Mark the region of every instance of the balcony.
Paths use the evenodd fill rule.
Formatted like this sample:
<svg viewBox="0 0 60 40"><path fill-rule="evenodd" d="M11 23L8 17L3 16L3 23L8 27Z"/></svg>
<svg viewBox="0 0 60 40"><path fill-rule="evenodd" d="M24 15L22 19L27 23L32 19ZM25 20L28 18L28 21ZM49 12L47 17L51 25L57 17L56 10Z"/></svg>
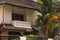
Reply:
<svg viewBox="0 0 60 40"><path fill-rule="evenodd" d="M12 25L15 27L27 28L31 28L31 22L19 21L12 21Z"/></svg>

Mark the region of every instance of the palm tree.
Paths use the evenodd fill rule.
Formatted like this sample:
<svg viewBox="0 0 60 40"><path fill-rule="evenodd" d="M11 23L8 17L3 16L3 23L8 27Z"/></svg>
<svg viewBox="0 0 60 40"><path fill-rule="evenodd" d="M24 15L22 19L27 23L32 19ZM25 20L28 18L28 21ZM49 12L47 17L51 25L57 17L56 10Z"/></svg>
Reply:
<svg viewBox="0 0 60 40"><path fill-rule="evenodd" d="M38 19L36 21L38 26L39 26L45 31L45 35L48 36L53 33L53 32L56 27L55 26L57 23L54 22L55 19L58 19L58 16L55 15L56 10L55 5L55 3L53 3L53 0L39 0L39 2L41 6L41 12L42 16L40 15L38 15ZM53 24L52 25L52 23L53 23Z"/></svg>

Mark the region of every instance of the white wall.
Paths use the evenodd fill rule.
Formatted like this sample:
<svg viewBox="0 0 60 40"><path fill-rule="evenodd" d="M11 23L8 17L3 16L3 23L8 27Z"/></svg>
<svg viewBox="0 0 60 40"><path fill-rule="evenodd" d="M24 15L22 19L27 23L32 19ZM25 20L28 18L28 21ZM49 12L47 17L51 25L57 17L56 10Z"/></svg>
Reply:
<svg viewBox="0 0 60 40"><path fill-rule="evenodd" d="M41 13L35 10L29 9L25 9L26 11L25 10L26 14L26 21L28 21L34 23L35 23L36 19L38 18L37 15L41 15Z"/></svg>
<svg viewBox="0 0 60 40"><path fill-rule="evenodd" d="M32 22L33 18L33 10L29 9L25 9L26 15L26 21Z"/></svg>
<svg viewBox="0 0 60 40"><path fill-rule="evenodd" d="M24 8L16 7L14 6L12 7L13 11L11 12L21 14L25 15L25 14L24 10L25 12Z"/></svg>
<svg viewBox="0 0 60 40"><path fill-rule="evenodd" d="M24 15L24 21L25 19L26 14L24 8L17 7L13 6L13 10L12 13L15 13Z"/></svg>
<svg viewBox="0 0 60 40"><path fill-rule="evenodd" d="M17 7L8 5L5 5L4 12L4 23L9 23L9 25L12 21L12 13L16 13L25 15L25 20L29 22L33 22L34 23L37 18L37 15L41 15L39 14L41 13L35 10L24 8Z"/></svg>
<svg viewBox="0 0 60 40"><path fill-rule="evenodd" d="M0 5L0 25L3 21L3 5Z"/></svg>
<svg viewBox="0 0 60 40"><path fill-rule="evenodd" d="M30 10L25 12L28 14L26 14L27 18L26 16L27 21L32 22L33 25L38 17L37 15L41 15L41 13L35 10Z"/></svg>
<svg viewBox="0 0 60 40"><path fill-rule="evenodd" d="M4 23L10 24L12 20L12 6L8 5L5 5L4 10Z"/></svg>
<svg viewBox="0 0 60 40"><path fill-rule="evenodd" d="M33 16L34 14L33 19L32 21L35 22L38 17L37 15L41 15L41 16L43 15L39 12L35 10L34 11Z"/></svg>

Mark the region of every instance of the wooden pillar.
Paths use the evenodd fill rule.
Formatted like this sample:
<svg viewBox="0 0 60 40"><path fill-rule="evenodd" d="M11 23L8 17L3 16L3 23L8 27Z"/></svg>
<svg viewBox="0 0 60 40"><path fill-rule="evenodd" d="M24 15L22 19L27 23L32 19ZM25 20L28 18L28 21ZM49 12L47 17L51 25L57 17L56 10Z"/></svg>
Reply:
<svg viewBox="0 0 60 40"><path fill-rule="evenodd" d="M1 40L8 40L8 31L6 30L2 30L1 33Z"/></svg>

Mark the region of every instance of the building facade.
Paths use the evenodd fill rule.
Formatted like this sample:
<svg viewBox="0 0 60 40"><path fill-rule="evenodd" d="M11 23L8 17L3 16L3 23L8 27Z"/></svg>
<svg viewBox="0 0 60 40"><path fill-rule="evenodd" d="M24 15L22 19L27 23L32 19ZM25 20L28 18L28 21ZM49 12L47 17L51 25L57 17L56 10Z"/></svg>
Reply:
<svg viewBox="0 0 60 40"><path fill-rule="evenodd" d="M27 33L28 32L28 33L31 33L33 30L32 27L30 26L35 25L35 21L37 19L37 15L42 15L40 14L40 5L37 2L34 2L34 1L29 1L29 0L0 0L0 36L21 36L22 33L24 34L24 33ZM7 37L4 39L4 37L1 37L1 40L8 40L8 38ZM11 40L9 39L9 40Z"/></svg>

